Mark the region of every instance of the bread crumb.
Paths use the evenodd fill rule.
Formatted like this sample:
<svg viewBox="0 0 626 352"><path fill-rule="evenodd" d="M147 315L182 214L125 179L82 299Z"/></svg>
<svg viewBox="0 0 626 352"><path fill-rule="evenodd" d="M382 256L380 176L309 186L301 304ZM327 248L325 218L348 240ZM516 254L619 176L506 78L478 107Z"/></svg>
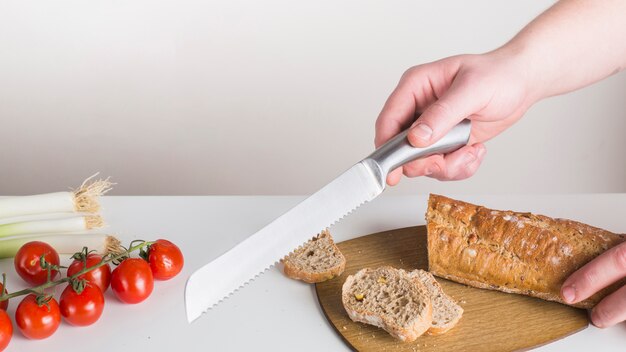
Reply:
<svg viewBox="0 0 626 352"><path fill-rule="evenodd" d="M347 330L347 327L345 326L343 326L343 330Z"/></svg>

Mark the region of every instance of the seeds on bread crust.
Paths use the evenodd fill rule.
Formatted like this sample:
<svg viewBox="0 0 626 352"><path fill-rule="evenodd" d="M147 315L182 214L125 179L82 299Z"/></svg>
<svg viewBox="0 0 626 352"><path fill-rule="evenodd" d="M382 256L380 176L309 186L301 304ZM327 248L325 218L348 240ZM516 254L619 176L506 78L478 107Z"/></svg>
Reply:
<svg viewBox="0 0 626 352"><path fill-rule="evenodd" d="M570 274L610 248L626 241L626 235L617 234L575 221L555 218L524 212L497 210L436 195L431 193L426 214L429 270L434 275L474 287L526 295L567 304L560 296L560 290L563 283ZM580 308L591 308L604 297L626 284L625 279L609 286L585 300L571 305Z"/></svg>

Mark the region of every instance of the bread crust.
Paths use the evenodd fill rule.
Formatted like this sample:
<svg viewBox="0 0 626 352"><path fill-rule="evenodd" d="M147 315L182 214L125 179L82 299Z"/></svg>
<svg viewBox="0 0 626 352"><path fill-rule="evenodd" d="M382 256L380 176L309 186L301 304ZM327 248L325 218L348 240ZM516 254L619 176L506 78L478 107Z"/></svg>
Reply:
<svg viewBox="0 0 626 352"><path fill-rule="evenodd" d="M427 335L436 336L441 335L447 332L453 328L460 321L461 317L461 315L459 315L453 320L448 324L444 325L446 326L438 327L432 326L428 329L426 333Z"/></svg>
<svg viewBox="0 0 626 352"><path fill-rule="evenodd" d="M345 269L346 262L344 257L344 260L338 265L329 269L329 270L322 272L312 272L301 270L291 265L287 262L284 262L284 274L293 279L300 280L309 283L317 283L332 279L336 277L341 275Z"/></svg>
<svg viewBox="0 0 626 352"><path fill-rule="evenodd" d="M426 217L427 222L429 271L435 275L475 287L531 296L566 304L560 296L560 289L566 278L575 271L606 250L626 240L625 236L574 221L527 213L495 210L437 195L430 195ZM580 308L591 308L605 296L623 284L618 282L587 299L573 305Z"/></svg>
<svg viewBox="0 0 626 352"><path fill-rule="evenodd" d="M332 279L342 274L345 269L346 259L334 242L330 233L326 228L317 238L326 238L329 240L333 250L339 255L341 260L338 265L331 267L324 271L318 272L314 272L300 269L290 261L290 256L295 256L307 250L307 243L299 248L292 254L280 261L284 264L283 270L285 275L293 279L300 280L309 283L317 283Z"/></svg>

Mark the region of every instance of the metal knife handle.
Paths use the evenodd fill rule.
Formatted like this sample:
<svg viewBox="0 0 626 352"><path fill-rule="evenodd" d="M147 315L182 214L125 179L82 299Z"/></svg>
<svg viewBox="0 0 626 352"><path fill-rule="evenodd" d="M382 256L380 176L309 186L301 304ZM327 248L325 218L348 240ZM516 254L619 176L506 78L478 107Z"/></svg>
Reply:
<svg viewBox="0 0 626 352"><path fill-rule="evenodd" d="M469 140L471 128L471 121L466 119L461 122L450 130L451 131L434 144L424 148L416 148L411 145L406 137L408 130L402 132L377 149L365 159L371 159L377 163L385 179L388 173L398 167L404 164L419 158L423 158L435 154L443 154L452 152L467 144Z"/></svg>

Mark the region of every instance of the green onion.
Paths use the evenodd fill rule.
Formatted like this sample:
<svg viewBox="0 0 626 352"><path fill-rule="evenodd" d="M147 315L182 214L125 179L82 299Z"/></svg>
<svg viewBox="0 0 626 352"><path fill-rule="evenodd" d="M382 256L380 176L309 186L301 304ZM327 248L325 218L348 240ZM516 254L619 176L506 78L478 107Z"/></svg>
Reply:
<svg viewBox="0 0 626 352"><path fill-rule="evenodd" d="M105 255L109 253L118 253L122 251L121 244L119 240L114 236L102 234L82 234L78 236L65 234L61 235L40 235L24 236L4 238L0 238L0 258L9 258L14 257L18 250L26 243L33 241L40 241L45 242L52 246L59 254L73 254L81 251L83 247L95 250L101 255Z"/></svg>
<svg viewBox="0 0 626 352"><path fill-rule="evenodd" d="M95 174L84 181L79 188L71 192L59 192L26 196L9 197L0 199L0 218L7 218L46 213L74 213L78 212L87 213L97 213L100 208L98 197L108 192L113 184L109 179L90 181L99 174Z"/></svg>
<svg viewBox="0 0 626 352"><path fill-rule="evenodd" d="M48 234L57 233L80 232L97 228L100 228L104 226L104 222L100 215L88 215L84 216L60 219L44 220L28 221L5 224L0 225L0 239L4 237L16 236L30 234Z"/></svg>

